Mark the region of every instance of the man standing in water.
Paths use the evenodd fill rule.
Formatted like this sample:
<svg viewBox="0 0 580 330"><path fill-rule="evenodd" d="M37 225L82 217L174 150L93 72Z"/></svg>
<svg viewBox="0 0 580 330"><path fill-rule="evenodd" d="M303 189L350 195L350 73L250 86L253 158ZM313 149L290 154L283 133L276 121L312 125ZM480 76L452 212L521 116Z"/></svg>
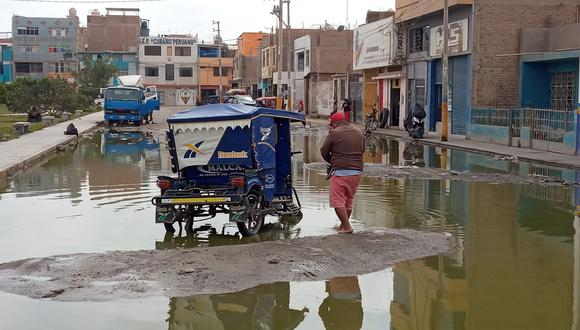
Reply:
<svg viewBox="0 0 580 330"><path fill-rule="evenodd" d="M352 213L354 199L358 186L363 168L364 136L360 130L346 122L343 112L337 112L331 115L330 124L331 129L321 149L321 155L330 165L329 173L330 179L330 205L335 211L341 223L337 232L344 234L351 234L353 230L349 220Z"/></svg>

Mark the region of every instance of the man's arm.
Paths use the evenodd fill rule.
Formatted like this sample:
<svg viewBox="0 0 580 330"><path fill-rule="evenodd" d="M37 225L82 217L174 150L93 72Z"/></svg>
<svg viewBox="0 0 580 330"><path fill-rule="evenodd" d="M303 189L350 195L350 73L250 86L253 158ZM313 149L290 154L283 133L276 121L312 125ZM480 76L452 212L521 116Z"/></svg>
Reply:
<svg viewBox="0 0 580 330"><path fill-rule="evenodd" d="M330 163L331 161L331 152L332 142L331 133L329 133L329 134L326 138L323 145L320 150L321 154L321 155L326 162Z"/></svg>

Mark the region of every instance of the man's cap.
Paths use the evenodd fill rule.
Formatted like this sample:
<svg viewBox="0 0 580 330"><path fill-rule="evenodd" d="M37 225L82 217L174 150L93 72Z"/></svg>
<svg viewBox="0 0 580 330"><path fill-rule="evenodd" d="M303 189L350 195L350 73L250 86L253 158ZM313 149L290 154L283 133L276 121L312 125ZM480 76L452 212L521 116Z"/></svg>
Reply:
<svg viewBox="0 0 580 330"><path fill-rule="evenodd" d="M340 112L335 112L337 113L332 114L330 118L330 123L338 122L347 120L345 118L345 117L344 113Z"/></svg>

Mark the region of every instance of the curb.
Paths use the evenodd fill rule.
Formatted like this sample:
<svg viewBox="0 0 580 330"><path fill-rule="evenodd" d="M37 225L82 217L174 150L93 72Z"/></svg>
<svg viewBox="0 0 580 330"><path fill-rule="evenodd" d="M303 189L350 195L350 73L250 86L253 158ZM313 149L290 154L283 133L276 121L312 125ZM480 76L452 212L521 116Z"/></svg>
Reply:
<svg viewBox="0 0 580 330"><path fill-rule="evenodd" d="M26 158L18 161L18 162L8 165L6 168L0 169L0 181L5 181L15 176L25 170L38 164L54 155L60 147L68 145L72 142L77 141L85 134L93 131L101 125L102 121L100 120L81 131L79 129L79 137L72 136L66 139L50 145L50 146L39 152L26 156ZM74 123L74 121L66 121L65 124ZM0 188L2 185L0 182Z"/></svg>
<svg viewBox="0 0 580 330"><path fill-rule="evenodd" d="M435 141L437 140L421 139L416 140L407 136L391 133L383 129L372 132L373 135L388 137L401 140L415 142L421 144L453 149L485 155L496 155L507 156L509 157L514 155L504 151L493 151L475 148L476 147L463 146L447 142ZM568 163L539 159L523 155L524 156L517 155L517 158L524 161L534 163L560 168L564 168L576 170L580 169L580 166ZM326 121L318 119L309 119L309 123L315 123L323 127ZM358 128L362 127L362 124L354 123ZM495 144L489 144L491 148ZM504 145L499 145L497 146L508 147ZM578 156L569 156L573 158ZM528 150L534 150L533 148Z"/></svg>

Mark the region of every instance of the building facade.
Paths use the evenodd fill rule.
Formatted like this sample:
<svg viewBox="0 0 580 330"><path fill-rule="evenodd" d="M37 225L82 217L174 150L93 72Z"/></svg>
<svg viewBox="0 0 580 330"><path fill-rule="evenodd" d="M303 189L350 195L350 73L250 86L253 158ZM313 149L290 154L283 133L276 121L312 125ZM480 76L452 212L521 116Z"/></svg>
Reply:
<svg viewBox="0 0 580 330"><path fill-rule="evenodd" d="M233 74L233 64L235 55L235 51L226 45L221 45L221 60L220 57L220 46L215 44L198 44L198 51L199 55L198 64L198 94L201 100L205 101L209 96L219 95L220 83L222 87L222 96L228 89L232 88ZM220 61L222 69L220 75Z"/></svg>
<svg viewBox="0 0 580 330"><path fill-rule="evenodd" d="M575 111L578 107L578 69L576 56L571 48L580 46L574 40L574 25L577 21L577 1L567 0L556 3L548 0L535 1L527 0L450 0L449 21L449 108L448 125L452 134L462 135L470 139L574 154L580 145ZM442 90L441 56L443 41L443 0L431 1L427 4L420 0L396 0L397 13L396 17L397 39L402 36L402 42L395 44L396 49L400 48L405 50L407 98L407 113L414 104L424 105L427 114L426 123L430 131L440 131Z"/></svg>
<svg viewBox="0 0 580 330"><path fill-rule="evenodd" d="M441 126L442 78L442 65L441 58L443 46L443 16L442 7L433 7L431 12L425 12L418 16L405 16L404 12L420 5L413 3L399 10L403 13L398 17L397 28L406 38L406 80L404 84L407 89L407 98L405 116L416 106L422 106L427 113L426 126L430 131L440 131ZM473 38L472 27L473 5L464 0L460 3L452 4L449 11L449 84L448 88L449 120L450 134L467 135L467 129L470 116L472 83L472 47Z"/></svg>
<svg viewBox="0 0 580 330"><path fill-rule="evenodd" d="M259 86L262 96L277 96L278 92L278 69L277 65L278 37L279 33L272 33L269 38L262 39L261 48L261 55L260 59L261 75L261 85ZM317 29L292 29L288 30L284 30L282 38L281 62L281 76L280 78L282 95L287 95L288 87L292 82L294 78L292 75L292 69L294 65L293 60L293 51L289 55L288 46L293 47L296 39L309 34L321 30ZM290 63L287 62L290 55Z"/></svg>
<svg viewBox="0 0 580 330"><path fill-rule="evenodd" d="M301 100L306 114L317 116L329 116L334 108L335 99L339 108L342 101L348 94L347 83L348 73L352 72L353 40L353 34L351 30L317 30L294 40L293 62L291 87L292 109L299 110Z"/></svg>
<svg viewBox="0 0 580 330"><path fill-rule="evenodd" d="M237 46L238 50L233 61L233 80L232 87L243 89L250 95L255 98L259 97L258 86L261 79L260 58L261 54L260 45L261 41L268 38L268 34L260 32L244 32L238 37Z"/></svg>
<svg viewBox="0 0 580 330"><path fill-rule="evenodd" d="M109 52L129 52L136 53L138 49L141 25L141 20L139 14L139 9L133 8L106 8L106 14L102 16L98 10L93 10L87 17L87 43L81 46L81 50L85 51L94 52L108 51Z"/></svg>
<svg viewBox="0 0 580 330"><path fill-rule="evenodd" d="M155 85L159 93L161 104L168 105L188 106L196 104L198 96L197 86L198 76L197 70L198 54L197 42L195 38L189 35L168 35L156 37L141 37L139 40L139 57L138 74L143 75L143 81L145 85Z"/></svg>
<svg viewBox="0 0 580 330"><path fill-rule="evenodd" d="M406 89L403 82L405 78L405 68L395 54L395 46L396 34L394 12L389 11L385 12L372 12L367 15L367 23L358 27L354 31L354 44L353 69L362 73L362 111L354 114L354 121L362 121L365 115L371 111L373 107L388 117L389 121L385 123L389 126L396 127L402 126L403 117L399 114L405 111L404 97Z"/></svg>
<svg viewBox="0 0 580 330"><path fill-rule="evenodd" d="M25 77L38 78L46 76L57 76L74 81L74 74L77 70L77 45L76 40L79 27L75 11L71 9L69 16L64 18L49 18L13 16L12 20L13 42L13 48L14 78Z"/></svg>
<svg viewBox="0 0 580 330"><path fill-rule="evenodd" d="M13 81L12 53L12 44L7 42L0 42L0 83L9 83Z"/></svg>

